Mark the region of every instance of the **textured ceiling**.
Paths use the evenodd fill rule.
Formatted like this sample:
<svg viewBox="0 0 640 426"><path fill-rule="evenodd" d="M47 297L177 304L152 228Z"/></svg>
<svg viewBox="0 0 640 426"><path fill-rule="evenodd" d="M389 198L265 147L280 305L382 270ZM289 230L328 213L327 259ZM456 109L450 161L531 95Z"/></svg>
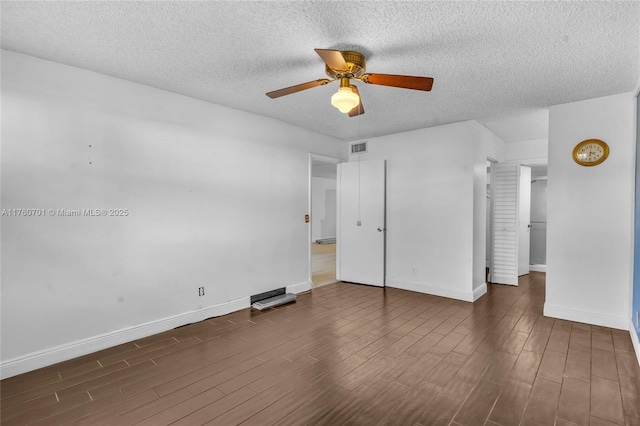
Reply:
<svg viewBox="0 0 640 426"><path fill-rule="evenodd" d="M103 73L242 110L275 118L345 140L365 138L475 118L507 141L546 137L545 107L553 105L633 90L639 74L640 2L323 2L1 2L2 48ZM350 119L330 105L330 97L338 88L337 82L273 100L265 96L265 92L325 77L323 63L313 48L358 50L366 55L368 72L430 76L436 79L431 93L362 84L358 84L366 113Z"/></svg>

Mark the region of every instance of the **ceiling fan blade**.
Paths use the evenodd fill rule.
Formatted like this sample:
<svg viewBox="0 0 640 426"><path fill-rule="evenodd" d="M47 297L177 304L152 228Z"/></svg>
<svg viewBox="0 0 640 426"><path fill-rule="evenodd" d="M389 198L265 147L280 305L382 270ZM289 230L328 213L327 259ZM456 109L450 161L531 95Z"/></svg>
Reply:
<svg viewBox="0 0 640 426"><path fill-rule="evenodd" d="M327 84L332 81L328 79L319 79L312 81L308 82L285 88L266 93L267 96L273 99L308 89Z"/></svg>
<svg viewBox="0 0 640 426"><path fill-rule="evenodd" d="M396 87L417 90L430 91L432 87L434 79L430 77L422 77L386 74L364 74L361 79L366 83L377 85Z"/></svg>
<svg viewBox="0 0 640 426"><path fill-rule="evenodd" d="M362 99L356 86L355 85L351 85L351 86L358 96L359 96L360 100L359 104L355 107L348 113L349 117L354 117L365 113L362 102Z"/></svg>
<svg viewBox="0 0 640 426"><path fill-rule="evenodd" d="M337 71L348 71L349 69L347 64L341 52L336 50L322 49L314 49L318 55L322 58L326 65L330 68Z"/></svg>

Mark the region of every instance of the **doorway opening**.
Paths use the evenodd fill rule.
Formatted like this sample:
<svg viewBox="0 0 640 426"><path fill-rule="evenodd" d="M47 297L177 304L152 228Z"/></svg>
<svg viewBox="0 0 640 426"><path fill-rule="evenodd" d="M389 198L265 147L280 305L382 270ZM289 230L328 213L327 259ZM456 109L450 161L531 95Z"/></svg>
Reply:
<svg viewBox="0 0 640 426"><path fill-rule="evenodd" d="M546 244L547 222L547 164L536 164L530 166L532 170L531 187L531 225L530 258L530 271L546 272Z"/></svg>
<svg viewBox="0 0 640 426"><path fill-rule="evenodd" d="M310 241L309 262L310 280L314 287L330 284L336 282L336 252L337 246L336 242L337 204L337 164L341 162L341 159L314 154L310 154L310 195L309 199L310 223L310 230L309 235Z"/></svg>
<svg viewBox="0 0 640 426"><path fill-rule="evenodd" d="M511 285L518 285L518 277L529 273L530 229L531 169L517 161L501 162L491 162L487 174L488 190L487 201L491 207L487 207L487 214L490 219L487 223L487 239L492 243L486 247L489 267L487 273L487 282Z"/></svg>
<svg viewBox="0 0 640 426"><path fill-rule="evenodd" d="M486 165L486 241L485 239L486 247L485 283L491 283L491 267L493 252L492 235L493 237L492 222L493 207L492 196L492 180L491 167L496 161L490 158L487 158Z"/></svg>

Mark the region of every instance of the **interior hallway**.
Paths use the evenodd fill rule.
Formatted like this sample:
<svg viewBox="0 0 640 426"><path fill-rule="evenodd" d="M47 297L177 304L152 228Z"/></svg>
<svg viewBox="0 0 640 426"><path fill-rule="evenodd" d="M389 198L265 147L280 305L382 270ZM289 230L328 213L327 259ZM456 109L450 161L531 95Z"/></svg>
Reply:
<svg viewBox="0 0 640 426"><path fill-rule="evenodd" d="M312 280L315 287L318 287L336 282L336 244L324 244L312 243Z"/></svg>
<svg viewBox="0 0 640 426"><path fill-rule="evenodd" d="M488 293L473 304L404 290L338 283L321 287L309 294L300 295L296 303L261 312L247 309L162 333L0 382L2 394L2 425L73 425L90 424L117 425L271 425L334 424L401 425L476 425L638 425L640 421L640 374L628 332L542 317L546 276L540 272L521 277L519 287L489 285Z"/></svg>

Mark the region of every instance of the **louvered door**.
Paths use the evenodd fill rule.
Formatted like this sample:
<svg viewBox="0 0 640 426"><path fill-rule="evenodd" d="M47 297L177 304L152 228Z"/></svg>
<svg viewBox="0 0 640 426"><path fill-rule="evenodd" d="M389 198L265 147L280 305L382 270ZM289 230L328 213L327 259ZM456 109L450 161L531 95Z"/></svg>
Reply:
<svg viewBox="0 0 640 426"><path fill-rule="evenodd" d="M518 228L519 214L518 209L519 203L518 194L520 163L492 163L491 169L493 201L492 232L492 255L490 271L492 283L517 285L518 281Z"/></svg>

